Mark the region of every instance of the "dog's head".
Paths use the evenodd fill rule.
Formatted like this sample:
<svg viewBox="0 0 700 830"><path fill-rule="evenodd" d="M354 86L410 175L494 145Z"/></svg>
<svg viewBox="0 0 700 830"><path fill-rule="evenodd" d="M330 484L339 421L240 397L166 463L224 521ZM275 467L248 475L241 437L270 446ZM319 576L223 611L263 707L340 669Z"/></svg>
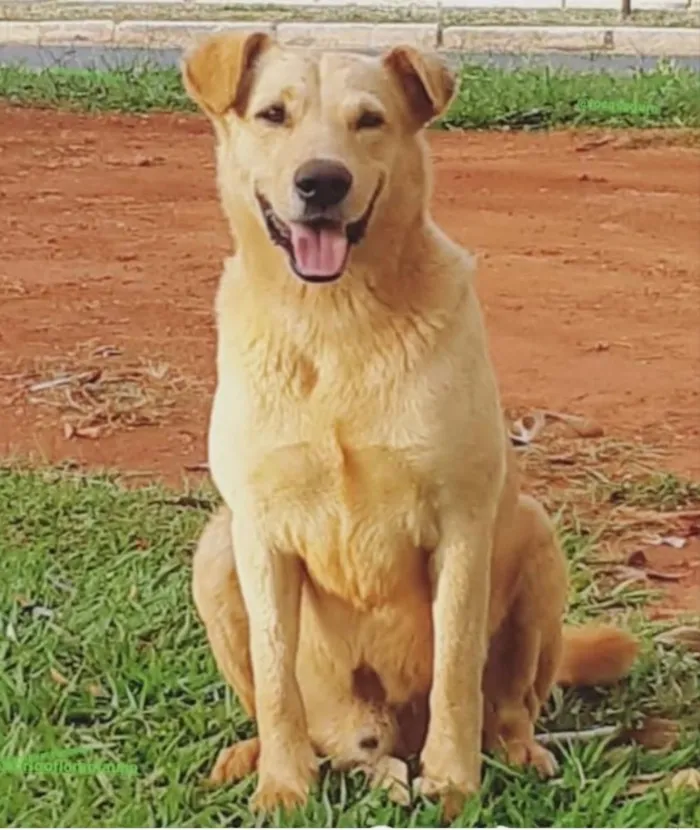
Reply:
<svg viewBox="0 0 700 830"><path fill-rule="evenodd" d="M258 231L286 258L294 274L308 282L328 282L337 280L371 237L379 248L392 243L391 230L408 223L423 210L428 190L419 131L446 108L454 92L454 78L438 59L407 47L396 47L380 58L343 54L309 54L281 48L262 32L245 35L217 35L205 41L186 58L183 68L184 83L191 97L213 121L218 139L219 184L225 209L236 231Z"/></svg>

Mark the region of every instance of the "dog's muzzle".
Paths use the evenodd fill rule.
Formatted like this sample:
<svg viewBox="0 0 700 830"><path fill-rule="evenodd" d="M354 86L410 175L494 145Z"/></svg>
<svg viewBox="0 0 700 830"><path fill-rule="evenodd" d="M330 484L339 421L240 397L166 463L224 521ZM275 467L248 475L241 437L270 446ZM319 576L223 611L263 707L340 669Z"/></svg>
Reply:
<svg viewBox="0 0 700 830"><path fill-rule="evenodd" d="M380 180L363 215L356 221L344 224L321 214L299 221L286 223L275 213L269 201L260 192L256 195L271 241L286 250L293 272L306 282L321 283L336 281L345 270L351 247L360 243L365 234L383 184Z"/></svg>

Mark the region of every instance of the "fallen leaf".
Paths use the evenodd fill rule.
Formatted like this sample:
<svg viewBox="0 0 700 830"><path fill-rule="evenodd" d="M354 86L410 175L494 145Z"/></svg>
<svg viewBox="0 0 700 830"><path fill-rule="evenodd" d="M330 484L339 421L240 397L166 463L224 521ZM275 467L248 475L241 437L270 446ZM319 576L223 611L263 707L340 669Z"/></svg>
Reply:
<svg viewBox="0 0 700 830"><path fill-rule="evenodd" d="M91 683L86 686L88 693L94 697L105 697L106 693L102 687L97 683Z"/></svg>
<svg viewBox="0 0 700 830"><path fill-rule="evenodd" d="M552 464L557 464L569 466L573 466L576 465L577 461L576 457L573 455L550 455L547 460Z"/></svg>
<svg viewBox="0 0 700 830"><path fill-rule="evenodd" d="M648 566L648 560L644 552L639 550L630 554L627 558L627 564L638 568Z"/></svg>
<svg viewBox="0 0 700 830"><path fill-rule="evenodd" d="M623 731L623 738L634 742L647 749L656 750L667 750L673 748L678 741L680 733L680 726L676 721L652 716L644 719L638 728Z"/></svg>
<svg viewBox="0 0 700 830"><path fill-rule="evenodd" d="M82 427L74 429L74 436L81 438L87 438L92 440L96 440L102 436L104 431L102 427L93 426L91 427Z"/></svg>
<svg viewBox="0 0 700 830"><path fill-rule="evenodd" d="M42 605L35 605L31 607L31 613L33 618L42 618L51 619L55 613L52 610Z"/></svg>
<svg viewBox="0 0 700 830"><path fill-rule="evenodd" d="M65 421L63 425L63 430L65 439L69 440L75 436L75 427L71 424Z"/></svg>
<svg viewBox="0 0 700 830"><path fill-rule="evenodd" d="M647 576L651 579L655 579L661 581L666 581L675 582L679 581L688 574L687 570L681 573L673 572L665 572L651 569L647 569L646 572Z"/></svg>
<svg viewBox="0 0 700 830"><path fill-rule="evenodd" d="M643 794L656 785L665 777L665 773L655 773L647 775L641 775L631 779L625 790L625 795L632 796L637 796Z"/></svg>
<svg viewBox="0 0 700 830"><path fill-rule="evenodd" d="M601 138L592 140L583 144L579 145L575 148L575 152L585 152L605 145L614 141L616 137L612 136L607 136Z"/></svg>
<svg viewBox="0 0 700 830"><path fill-rule="evenodd" d="M598 352L610 350L613 346L616 347L627 348L629 349L633 347L628 343L623 340L619 341L599 341L587 349L589 351L596 351Z"/></svg>
<svg viewBox="0 0 700 830"><path fill-rule="evenodd" d="M700 770L691 768L680 770L673 775L669 785L672 790L687 789L695 791L700 791Z"/></svg>
<svg viewBox="0 0 700 830"><path fill-rule="evenodd" d="M136 166L143 167L148 167L164 163L165 159L161 156L145 157L147 156L137 156L135 160Z"/></svg>
<svg viewBox="0 0 700 830"><path fill-rule="evenodd" d="M658 546L666 545L675 549L681 549L687 545L687 539L676 536L667 536L653 535L645 538L643 541L647 544Z"/></svg>
<svg viewBox="0 0 700 830"><path fill-rule="evenodd" d="M71 375L67 375L52 379L38 382L28 387L28 392L34 393L76 383L81 384L87 384L96 382L100 377L102 373L102 369L95 369L78 373Z"/></svg>
<svg viewBox="0 0 700 830"><path fill-rule="evenodd" d="M544 414L547 418L564 423L571 427L580 437L591 438L602 437L604 434L602 427L596 422L591 419L559 412L546 411Z"/></svg>
<svg viewBox="0 0 700 830"><path fill-rule="evenodd" d="M108 357L119 356L123 353L119 348L109 345L105 345L99 347L94 350L93 355L100 357Z"/></svg>
<svg viewBox="0 0 700 830"><path fill-rule="evenodd" d="M608 571L613 576L624 580L627 582L647 582L647 573L643 570L638 568L622 565L615 566Z"/></svg>
<svg viewBox="0 0 700 830"><path fill-rule="evenodd" d="M15 643L18 643L17 634L16 636L16 631L12 622L10 621L7 625L5 631L5 635L7 639Z"/></svg>
<svg viewBox="0 0 700 830"><path fill-rule="evenodd" d="M688 571L662 571L648 567L649 562L643 551L639 550L629 555L626 560L628 566L620 566L617 570L621 571L628 570L643 574L645 578L654 579L661 581L678 582L687 575Z"/></svg>
<svg viewBox="0 0 700 830"><path fill-rule="evenodd" d="M661 538L662 544L672 547L676 549L681 549L686 546L688 542L687 538L680 537L676 536L666 536Z"/></svg>
<svg viewBox="0 0 700 830"><path fill-rule="evenodd" d="M70 683L67 678L57 670L51 666L50 673L51 678L58 686L66 686Z"/></svg>
<svg viewBox="0 0 700 830"><path fill-rule="evenodd" d="M542 430L546 424L546 420L544 414L540 412L536 412L532 415L527 415L513 422L509 434L512 443L516 446L527 446L532 443L537 436Z"/></svg>
<svg viewBox="0 0 700 830"><path fill-rule="evenodd" d="M656 636L656 640L662 643L672 645L681 645L696 653L700 653L700 628L692 626L681 626Z"/></svg>
<svg viewBox="0 0 700 830"><path fill-rule="evenodd" d="M596 183L604 183L608 181L607 179L603 177L593 176L586 173L578 175L578 180L580 181Z"/></svg>
<svg viewBox="0 0 700 830"><path fill-rule="evenodd" d="M610 738L618 734L620 728L616 726L602 726L584 730L537 733L536 738L537 742L544 746L556 744L560 745L575 742L583 743L602 738Z"/></svg>
<svg viewBox="0 0 700 830"><path fill-rule="evenodd" d="M28 387L29 392L34 393L63 386L68 385L72 382L72 376L63 376L60 377L35 383Z"/></svg>
<svg viewBox="0 0 700 830"><path fill-rule="evenodd" d="M23 609L29 606L29 607L34 606L32 602L29 598L22 594L17 594L19 595L15 595L15 601Z"/></svg>
<svg viewBox="0 0 700 830"><path fill-rule="evenodd" d="M207 462L202 462L200 463L196 463L192 464L184 465L184 469L187 471L203 471L205 472L209 470L209 466Z"/></svg>

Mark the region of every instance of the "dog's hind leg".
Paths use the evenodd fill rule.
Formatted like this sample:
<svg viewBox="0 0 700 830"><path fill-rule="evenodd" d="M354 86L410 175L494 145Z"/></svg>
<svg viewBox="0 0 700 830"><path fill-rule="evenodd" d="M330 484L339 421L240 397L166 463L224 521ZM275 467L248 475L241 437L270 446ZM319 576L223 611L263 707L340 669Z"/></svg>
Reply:
<svg viewBox="0 0 700 830"><path fill-rule="evenodd" d="M218 784L231 783L247 777L256 771L260 752L260 742L258 736L250 739L239 741L221 750L218 756L210 775L209 780L212 784Z"/></svg>
<svg viewBox="0 0 700 830"><path fill-rule="evenodd" d="M250 655L248 619L236 572L231 534L231 512L225 507L220 509L211 517L200 538L193 560L192 592L196 608L205 628L215 661L222 675L236 693L246 714L252 718L255 714L253 674ZM211 781L221 783L244 777L255 770L259 753L259 740L254 738L236 743L221 752L211 774Z"/></svg>
<svg viewBox="0 0 700 830"><path fill-rule="evenodd" d="M513 601L498 630L491 639L484 679L484 740L486 749L503 753L510 764L532 766L543 776L552 776L558 769L554 757L535 741L534 727L542 705L546 700L554 682L561 654L562 634L562 617L566 594L566 570L564 558L558 546L550 523L540 506L533 500L521 497L518 505L517 526L522 531L512 554L518 557L520 573Z"/></svg>
<svg viewBox="0 0 700 830"><path fill-rule="evenodd" d="M485 674L484 693L485 702L484 723L484 743L487 750L503 754L508 762L515 766L533 766L544 778L555 774L557 767L554 757L535 740L534 726L544 700L538 692L550 689L554 674L543 665L549 661L548 654L552 651L551 644L542 650L539 633L523 627L517 619L509 618L498 636L498 646L490 655Z"/></svg>

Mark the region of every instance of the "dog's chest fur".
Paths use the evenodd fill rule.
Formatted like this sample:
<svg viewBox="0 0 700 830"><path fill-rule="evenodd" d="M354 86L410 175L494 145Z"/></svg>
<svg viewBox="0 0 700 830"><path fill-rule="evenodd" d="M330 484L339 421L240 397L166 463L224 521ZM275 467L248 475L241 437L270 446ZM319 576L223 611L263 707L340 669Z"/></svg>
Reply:
<svg viewBox="0 0 700 830"><path fill-rule="evenodd" d="M256 521L267 545L278 552L300 555L312 580L322 589L361 609L388 603L399 592L414 592L418 584L425 585L426 554L438 541L437 508L430 449L435 440L430 413L434 405L434 393L416 367L431 327L414 320L380 333L362 333L353 340L326 344L304 342L305 332L289 335L278 331L259 334L239 328L235 341L221 342L219 382L212 421L213 471L217 484L236 515L237 491L246 490L246 502L255 504Z"/></svg>
<svg viewBox="0 0 700 830"><path fill-rule="evenodd" d="M437 538L437 518L432 494L399 452L380 446L352 449L334 435L321 435L317 443L303 443L278 449L264 457L256 467L249 480L257 497L258 515L270 546L284 553L297 553L303 560L310 576L317 586L359 608L377 607L402 593L413 592L417 583L425 583L426 550L435 546Z"/></svg>

